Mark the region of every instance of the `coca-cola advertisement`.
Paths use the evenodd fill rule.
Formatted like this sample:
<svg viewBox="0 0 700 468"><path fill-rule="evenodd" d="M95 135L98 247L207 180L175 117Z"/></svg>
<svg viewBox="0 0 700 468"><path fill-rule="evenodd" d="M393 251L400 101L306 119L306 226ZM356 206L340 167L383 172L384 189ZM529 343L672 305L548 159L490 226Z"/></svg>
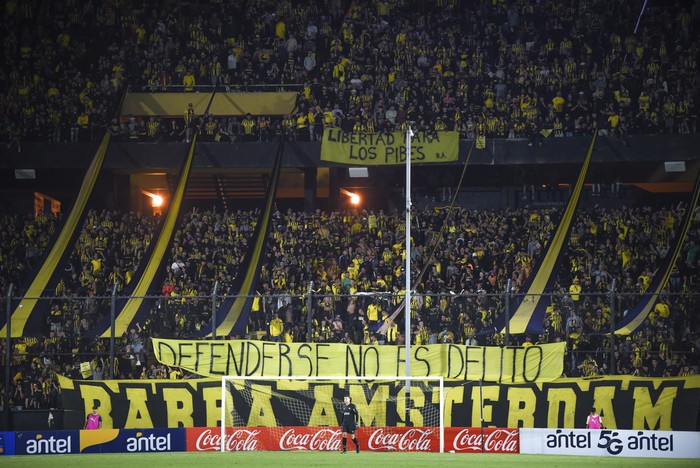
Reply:
<svg viewBox="0 0 700 468"><path fill-rule="evenodd" d="M284 430L279 438L279 445L278 450L288 451L293 450L334 451L340 451L342 442L341 439L342 434L340 428L318 427L289 427L281 429Z"/></svg>
<svg viewBox="0 0 700 468"><path fill-rule="evenodd" d="M440 448L439 439L439 428L435 427L371 427L362 429L358 432L366 437L359 440L366 445L367 449L373 451L427 452L439 452Z"/></svg>
<svg viewBox="0 0 700 468"><path fill-rule="evenodd" d="M519 429L515 428L477 428L473 427L463 428L454 428L450 427L445 429L445 451L459 453L519 453Z"/></svg>
<svg viewBox="0 0 700 468"><path fill-rule="evenodd" d="M262 432L267 431L272 428L250 428L226 427L225 446L225 451L241 451L272 450L272 448L264 447L263 442ZM221 451L221 427L198 427L198 428L186 428L186 451Z"/></svg>
<svg viewBox="0 0 700 468"><path fill-rule="evenodd" d="M340 451L342 447L342 435L339 427L321 427L288 426L284 427L227 427L224 442L224 451L253 451L257 450L274 451ZM361 427L356 433L362 450L375 451L425 452L440 452L440 430L435 427ZM466 453L519 453L519 429L483 428L444 428L444 448L445 452ZM221 429L217 427L187 428L186 451L221 451Z"/></svg>

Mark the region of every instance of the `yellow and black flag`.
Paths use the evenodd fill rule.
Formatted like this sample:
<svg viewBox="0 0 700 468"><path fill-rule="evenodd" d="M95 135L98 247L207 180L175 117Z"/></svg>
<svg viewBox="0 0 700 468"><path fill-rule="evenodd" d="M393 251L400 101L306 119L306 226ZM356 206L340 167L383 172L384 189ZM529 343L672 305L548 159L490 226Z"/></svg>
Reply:
<svg viewBox="0 0 700 468"><path fill-rule="evenodd" d="M580 170L579 175L558 227L545 253L544 257L523 287L524 297L519 297L511 303L516 310L511 316L509 323L510 333L515 334L533 333L538 334L543 332L543 323L545 313L550 301L550 296L543 293L551 290L556 279L565 252L564 248L568 241L573 219L577 209L587 173L591 161L597 134L596 130L591 140L589 148ZM494 322L494 328L499 332L503 332L506 324L505 314L501 314Z"/></svg>
<svg viewBox="0 0 700 468"><path fill-rule="evenodd" d="M226 336L245 335L249 315L251 311L265 253L266 241L268 234L282 165L284 141L280 141L267 192L267 196L264 209L261 213L255 229L254 238L245 257L245 263L241 269L244 275L236 278L232 290L236 292L236 296L227 297L217 309L216 324L212 319L208 325L202 328L202 335L210 335L216 326L216 336Z"/></svg>
<svg viewBox="0 0 700 468"><path fill-rule="evenodd" d="M671 245L666 256L663 260L641 300L632 308L628 312L619 323L615 331L615 335L628 335L634 333L644 322L655 305L659 296L668 283L672 270L683 248L685 239L696 214L695 210L700 197L700 170L696 176L692 197L683 217L680 228Z"/></svg>
<svg viewBox="0 0 700 468"><path fill-rule="evenodd" d="M173 194L168 208L159 228L157 239L151 242L134 276L122 295L129 297L117 299L115 315L115 336L121 336L138 321L143 322L153 303L152 296L161 292L161 280L165 273L165 255L172 243L176 225L179 218L184 195L191 171L199 132L195 131L189 147L188 153L182 165L177 186ZM91 331L90 336L106 338L111 335L111 317L106 316ZM212 95L206 108L205 114L209 113L216 91Z"/></svg>
<svg viewBox="0 0 700 468"><path fill-rule="evenodd" d="M110 140L110 133L106 132L84 177L82 184L71 209L62 226L58 236L42 258L41 266L32 277L31 281L11 317L10 329L12 338L40 335L42 331L42 326L49 309L50 301L41 301L40 298L48 293L52 295L61 278L62 272L58 267L67 261L71 254L71 248L74 244L80 232L80 227L86 215L85 209L102 168L106 153ZM4 337L6 333L5 314L0 319L3 326L0 335Z"/></svg>
<svg viewBox="0 0 700 468"><path fill-rule="evenodd" d="M120 298L116 303L115 336L121 336L135 323L144 319L152 304L152 300L148 298L149 294L160 293L158 282L163 276L165 269L165 255L172 242L172 238L180 212L186 186L190 174L198 132L194 132L187 157L183 163L180 173L179 181L159 230L157 239L151 242L142 261L128 286L121 294L129 298ZM106 338L110 336L110 318L108 315L92 329L91 335Z"/></svg>

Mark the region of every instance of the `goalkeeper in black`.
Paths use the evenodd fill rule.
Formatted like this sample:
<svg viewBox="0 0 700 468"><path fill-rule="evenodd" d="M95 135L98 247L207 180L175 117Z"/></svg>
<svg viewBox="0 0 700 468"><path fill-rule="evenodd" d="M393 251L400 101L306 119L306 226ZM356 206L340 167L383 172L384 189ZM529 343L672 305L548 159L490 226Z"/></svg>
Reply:
<svg viewBox="0 0 700 468"><path fill-rule="evenodd" d="M343 446L342 454L347 454L347 440L348 434L350 434L355 445L357 454L360 452L359 442L355 434L359 420L359 415L356 406L352 403L349 395L345 395L341 409L342 416L341 416L342 438L342 448Z"/></svg>

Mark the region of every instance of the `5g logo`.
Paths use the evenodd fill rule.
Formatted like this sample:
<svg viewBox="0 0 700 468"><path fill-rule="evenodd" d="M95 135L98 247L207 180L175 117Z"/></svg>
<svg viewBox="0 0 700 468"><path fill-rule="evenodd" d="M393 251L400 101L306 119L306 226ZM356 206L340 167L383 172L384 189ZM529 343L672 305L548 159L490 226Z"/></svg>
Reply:
<svg viewBox="0 0 700 468"><path fill-rule="evenodd" d="M601 430L599 439L597 447L607 450L611 455L616 455L620 454L623 449L623 444L621 439L617 438L618 432L607 430Z"/></svg>

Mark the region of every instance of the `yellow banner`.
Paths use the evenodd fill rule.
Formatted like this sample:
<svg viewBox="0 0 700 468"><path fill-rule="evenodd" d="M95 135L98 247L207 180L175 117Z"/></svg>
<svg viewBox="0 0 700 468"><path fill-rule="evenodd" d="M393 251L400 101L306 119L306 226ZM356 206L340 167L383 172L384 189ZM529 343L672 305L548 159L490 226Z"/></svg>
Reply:
<svg viewBox="0 0 700 468"><path fill-rule="evenodd" d="M228 93L216 93L209 112L212 116L244 116L248 113L255 115L283 115L293 111L297 94L292 92ZM196 115L202 115L205 111L211 97L211 93L128 93L125 98L121 110L123 116L131 114L142 116L173 116L182 117L189 103L192 103Z"/></svg>
<svg viewBox="0 0 700 468"><path fill-rule="evenodd" d="M404 164L406 160L406 143L405 136L402 132L365 134L355 133L346 133L336 128L325 128L321 148L321 160L330 162L354 165L389 165ZM412 138L411 147L411 163L440 163L457 161L459 154L459 132L440 132L434 133L416 132Z"/></svg>
<svg viewBox="0 0 700 468"><path fill-rule="evenodd" d="M163 364L173 367L180 367L190 372L209 377L226 376L344 376L388 377L405 375L405 352L402 346L377 346L349 345L338 343L282 343L242 340L219 341L154 339L153 343L156 359ZM468 347L463 345L443 344L416 346L411 348L411 375L464 380L478 380L503 383L521 383L551 381L562 376L565 343L551 343L524 348Z"/></svg>

